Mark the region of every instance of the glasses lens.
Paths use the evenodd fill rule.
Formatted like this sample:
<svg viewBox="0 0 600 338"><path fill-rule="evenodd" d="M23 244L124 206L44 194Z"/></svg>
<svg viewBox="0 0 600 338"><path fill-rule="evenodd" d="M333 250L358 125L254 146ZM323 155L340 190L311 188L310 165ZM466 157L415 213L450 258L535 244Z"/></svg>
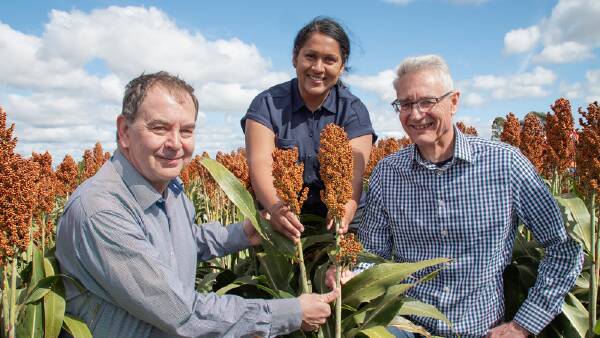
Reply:
<svg viewBox="0 0 600 338"><path fill-rule="evenodd" d="M427 112L433 108L437 102L435 99L426 99L418 102L419 107L420 111L425 112Z"/></svg>

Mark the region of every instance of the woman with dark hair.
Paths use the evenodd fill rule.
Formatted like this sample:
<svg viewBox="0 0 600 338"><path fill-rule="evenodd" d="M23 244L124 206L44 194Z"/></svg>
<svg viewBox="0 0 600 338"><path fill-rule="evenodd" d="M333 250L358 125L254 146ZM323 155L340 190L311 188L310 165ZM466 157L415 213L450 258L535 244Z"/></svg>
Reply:
<svg viewBox="0 0 600 338"><path fill-rule="evenodd" d="M244 133L252 187L259 202L264 208L273 227L294 240L298 240L303 229L298 217L285 207L277 196L273 183L271 155L274 149L298 148L300 162L304 163L304 184L309 187L309 194L301 212L325 217L328 211L320 198L320 192L325 187L319 175L319 163L317 157L320 144L320 132L330 122L345 128L353 150L354 166L352 175L353 197L345 206L346 211L340 232L345 232L355 216L361 199L363 173L376 137L365 105L342 84L340 78L346 67L350 53L350 41L344 29L335 21L329 18L317 17L299 31L294 41L292 62L296 72L296 78L272 87L258 95L252 102L241 122Z"/></svg>

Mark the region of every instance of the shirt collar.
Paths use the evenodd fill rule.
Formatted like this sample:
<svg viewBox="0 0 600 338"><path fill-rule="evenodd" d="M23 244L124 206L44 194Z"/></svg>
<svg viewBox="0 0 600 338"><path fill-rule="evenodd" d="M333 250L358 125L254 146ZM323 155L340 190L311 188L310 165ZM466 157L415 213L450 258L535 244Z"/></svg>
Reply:
<svg viewBox="0 0 600 338"><path fill-rule="evenodd" d="M447 168L453 164L457 160L462 160L469 163L473 163L473 156L471 147L466 136L455 126L453 126L454 132L454 141L453 160L446 164L441 168ZM432 168L439 169L433 164L423 159L418 150L415 144L411 144L412 150L410 150L411 155L411 159L410 163L420 164L428 168Z"/></svg>
<svg viewBox="0 0 600 338"><path fill-rule="evenodd" d="M321 106L323 108L332 114L336 114L337 110L337 104L336 106L338 91L338 86L337 84L331 88L325 100ZM292 81L292 112L295 112L299 110L303 107L305 107L305 103L300 95L298 85L298 81L296 77Z"/></svg>
<svg viewBox="0 0 600 338"><path fill-rule="evenodd" d="M139 173L122 153L118 148L111 159L112 164L117 172L122 178L125 184L131 192L136 200L144 210L148 209L158 201L162 200L163 196L150 184L151 183ZM170 189L176 196L183 191L183 186L181 181L178 177L169 182L167 189Z"/></svg>

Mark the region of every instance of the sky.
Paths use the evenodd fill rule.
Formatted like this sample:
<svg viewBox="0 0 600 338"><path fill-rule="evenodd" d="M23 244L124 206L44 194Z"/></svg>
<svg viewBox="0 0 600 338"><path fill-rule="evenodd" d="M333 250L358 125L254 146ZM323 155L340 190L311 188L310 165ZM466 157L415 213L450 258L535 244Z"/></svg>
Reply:
<svg viewBox="0 0 600 338"><path fill-rule="evenodd" d="M600 0L414 0L194 1L23 1L0 1L0 105L7 112L8 122L16 124L17 151L25 156L35 152L51 151L56 165L68 153L77 160L98 141L109 151L115 150L115 120L120 111L124 86L139 74L164 70L180 76L195 88L200 108L196 132L196 153L234 150L243 146L244 138L239 122L254 96L271 86L295 77L291 56L293 40L298 30L316 16L331 16L345 27L352 41L350 59L343 80L368 107L375 131L380 137L404 135L397 117L389 103L396 98L392 83L396 67L405 57L437 53L447 61L457 90L461 91L459 111L454 119L476 127L482 137L490 138L492 119L512 112L522 119L530 111L548 112L552 103L561 96L571 101L575 115L578 108L600 99Z"/></svg>

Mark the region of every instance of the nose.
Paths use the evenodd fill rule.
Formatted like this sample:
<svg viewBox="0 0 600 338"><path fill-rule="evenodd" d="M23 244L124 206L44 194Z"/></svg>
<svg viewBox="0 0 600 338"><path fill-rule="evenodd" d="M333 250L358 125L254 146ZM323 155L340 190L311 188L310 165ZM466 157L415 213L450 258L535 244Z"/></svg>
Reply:
<svg viewBox="0 0 600 338"><path fill-rule="evenodd" d="M176 151L178 151L181 147L182 146L181 141L181 136L178 130L174 130L167 134L167 138L165 142L165 146L169 149Z"/></svg>
<svg viewBox="0 0 600 338"><path fill-rule="evenodd" d="M323 72L324 68L323 65L323 61L319 58L317 58L316 61L314 61L312 65L312 69L317 72Z"/></svg>

